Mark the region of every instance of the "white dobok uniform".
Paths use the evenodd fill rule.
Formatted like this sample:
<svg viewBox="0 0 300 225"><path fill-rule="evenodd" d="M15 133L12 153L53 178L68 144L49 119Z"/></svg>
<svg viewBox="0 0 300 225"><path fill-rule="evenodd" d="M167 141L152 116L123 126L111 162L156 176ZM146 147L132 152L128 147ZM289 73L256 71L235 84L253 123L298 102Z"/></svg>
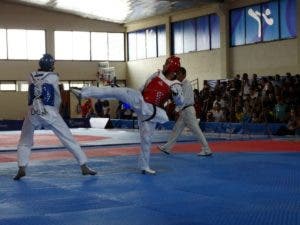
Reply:
<svg viewBox="0 0 300 225"><path fill-rule="evenodd" d="M141 141L141 148L139 160L139 166L141 170L149 169L150 152L152 140L152 136L156 126L156 123L166 123L169 119L165 111L162 107L165 102L170 98L173 98L175 103L180 106L183 102L183 97L181 83L176 80L172 81L167 79L160 70L151 76L146 82L141 91L135 90L128 88L123 88L105 87L101 88L95 87L87 87L83 88L81 94L83 98L87 98L91 97L96 98L115 98L122 102L129 104L135 113L137 114Z"/></svg>
<svg viewBox="0 0 300 225"><path fill-rule="evenodd" d="M179 117L176 122L173 129L171 134L167 141L168 142L161 146L168 151L170 151L172 147L175 143L177 139L185 127L187 127L195 134L197 138L202 144L205 148L209 148L208 144L205 137L202 132L199 126L199 122L197 121L195 109L194 104L194 94L192 86L190 82L186 79L185 78L182 82L182 86L184 98L184 102L182 106L178 107L180 111L179 112Z"/></svg>
<svg viewBox="0 0 300 225"><path fill-rule="evenodd" d="M29 83L28 100L29 109L26 117L23 123L21 135L18 146L18 166L28 166L33 140L34 130L43 127L52 130L62 143L74 156L80 165L86 164L87 158L79 145L75 140L71 132L59 113L59 107L61 102L61 98L59 88L59 81L58 74L51 72L46 72L38 71L30 74L28 82Z"/></svg>

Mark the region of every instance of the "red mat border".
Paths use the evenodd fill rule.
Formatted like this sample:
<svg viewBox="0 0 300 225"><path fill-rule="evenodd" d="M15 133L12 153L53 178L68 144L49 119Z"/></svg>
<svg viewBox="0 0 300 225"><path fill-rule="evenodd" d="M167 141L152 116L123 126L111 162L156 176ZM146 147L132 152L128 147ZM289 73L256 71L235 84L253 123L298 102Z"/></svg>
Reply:
<svg viewBox="0 0 300 225"><path fill-rule="evenodd" d="M250 141L237 141L215 142L209 144L214 152L300 152L300 141L269 140L252 140ZM137 155L140 150L140 145L132 145L134 146L112 147L96 147L85 149L87 156L91 158L94 157L121 156L130 155ZM46 150L32 151L31 160L51 160L68 159L73 157L67 150L58 148L60 149ZM198 143L177 143L173 149L173 153L197 153L202 149ZM0 153L0 163L11 162L16 162L17 160L16 152L11 153ZM158 153L159 151L155 144L152 147L152 153Z"/></svg>

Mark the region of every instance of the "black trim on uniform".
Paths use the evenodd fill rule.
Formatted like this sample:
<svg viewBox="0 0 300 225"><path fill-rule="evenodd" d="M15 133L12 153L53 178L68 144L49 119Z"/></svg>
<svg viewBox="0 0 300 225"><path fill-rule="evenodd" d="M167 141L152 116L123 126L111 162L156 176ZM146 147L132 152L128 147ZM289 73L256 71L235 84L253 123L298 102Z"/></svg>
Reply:
<svg viewBox="0 0 300 225"><path fill-rule="evenodd" d="M157 112L156 107L153 103L152 105L153 107L153 114L148 118L142 121L142 122L146 122L152 120L156 115L156 110Z"/></svg>
<svg viewBox="0 0 300 225"><path fill-rule="evenodd" d="M193 106L195 105L187 105L182 108L182 110L184 110L189 107Z"/></svg>

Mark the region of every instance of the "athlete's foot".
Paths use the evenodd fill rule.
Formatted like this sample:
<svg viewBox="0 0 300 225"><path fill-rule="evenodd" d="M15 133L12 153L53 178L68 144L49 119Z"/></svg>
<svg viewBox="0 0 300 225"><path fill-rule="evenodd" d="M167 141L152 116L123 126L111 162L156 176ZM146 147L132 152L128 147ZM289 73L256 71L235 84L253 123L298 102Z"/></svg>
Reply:
<svg viewBox="0 0 300 225"><path fill-rule="evenodd" d="M210 148L208 147L203 147L201 152L200 152L196 155L201 156L212 156L212 152Z"/></svg>
<svg viewBox="0 0 300 225"><path fill-rule="evenodd" d="M88 167L86 164L85 164L81 165L82 176L83 175L96 175L97 173L97 172Z"/></svg>
<svg viewBox="0 0 300 225"><path fill-rule="evenodd" d="M170 154L170 151L164 148L164 147L160 145L156 147L162 152L168 155Z"/></svg>
<svg viewBox="0 0 300 225"><path fill-rule="evenodd" d="M13 179L16 180L18 180L26 175L25 168L26 167L22 166L21 167L20 166L16 175Z"/></svg>
<svg viewBox="0 0 300 225"><path fill-rule="evenodd" d="M141 173L142 171L142 175L143 174L155 175L156 173L156 171L149 168L145 169L142 169Z"/></svg>

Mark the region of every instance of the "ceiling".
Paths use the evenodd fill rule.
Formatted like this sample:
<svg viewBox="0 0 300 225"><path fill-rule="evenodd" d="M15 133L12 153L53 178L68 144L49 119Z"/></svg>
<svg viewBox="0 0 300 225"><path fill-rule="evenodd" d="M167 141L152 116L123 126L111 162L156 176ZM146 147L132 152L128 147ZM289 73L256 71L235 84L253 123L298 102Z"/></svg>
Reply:
<svg viewBox="0 0 300 225"><path fill-rule="evenodd" d="M15 3L44 8L49 10L65 12L81 16L87 18L107 21L119 23L125 23L134 21L154 16L162 15L168 13L180 10L198 7L202 5L222 2L225 0L6 0L6 1Z"/></svg>

